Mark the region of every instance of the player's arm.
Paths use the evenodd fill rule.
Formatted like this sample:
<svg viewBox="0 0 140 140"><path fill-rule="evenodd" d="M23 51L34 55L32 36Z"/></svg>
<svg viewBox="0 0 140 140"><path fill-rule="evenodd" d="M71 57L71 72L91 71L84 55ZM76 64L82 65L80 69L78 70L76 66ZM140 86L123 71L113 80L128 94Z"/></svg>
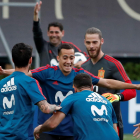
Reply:
<svg viewBox="0 0 140 140"><path fill-rule="evenodd" d="M0 75L4 75L7 76L12 74L15 70L16 69L3 69L0 65Z"/></svg>
<svg viewBox="0 0 140 140"><path fill-rule="evenodd" d="M42 112L47 114L52 113L57 110L60 110L62 108L59 106L49 104L46 100L41 100L43 101L39 101L37 104L37 105Z"/></svg>
<svg viewBox="0 0 140 140"><path fill-rule="evenodd" d="M111 67L112 71L112 77L111 75L112 79L114 79L125 82L126 83L132 83L127 74L122 64L118 60L114 60L116 61L116 64L112 65L112 69ZM118 96L119 94L120 100L121 101L127 101L135 97L136 97L136 90L134 89L126 89L121 93L117 93Z"/></svg>
<svg viewBox="0 0 140 140"><path fill-rule="evenodd" d="M40 133L50 131L56 128L65 117L66 115L62 112L57 112L53 114L48 120L43 123L45 124L40 125L34 129L34 135L37 140L39 138L39 134L42 134Z"/></svg>
<svg viewBox="0 0 140 140"><path fill-rule="evenodd" d="M33 36L36 48L39 54L42 50L44 45L44 41L42 31L40 27L39 20L39 19L38 15L41 8L42 2L40 1L41 2L37 2L34 8L34 14L33 18L34 22L33 23Z"/></svg>
<svg viewBox="0 0 140 140"><path fill-rule="evenodd" d="M140 90L140 84L133 84L122 82L117 80L109 79L104 79L100 78L98 83L96 84L99 86L108 88L113 89L119 89L117 90L124 89L136 89Z"/></svg>
<svg viewBox="0 0 140 140"><path fill-rule="evenodd" d="M117 134L118 134L117 124L115 123L114 122L113 127Z"/></svg>
<svg viewBox="0 0 140 140"><path fill-rule="evenodd" d="M2 69L1 65L0 68L0 75L4 75L7 76L12 74L15 70L16 69ZM32 76L32 74L30 70L26 75L30 76L31 78Z"/></svg>
<svg viewBox="0 0 140 140"><path fill-rule="evenodd" d="M39 21L39 19L38 15L41 8L42 2L42 1L38 2L37 2L34 8L34 16L33 17L34 21L37 21L35 22Z"/></svg>

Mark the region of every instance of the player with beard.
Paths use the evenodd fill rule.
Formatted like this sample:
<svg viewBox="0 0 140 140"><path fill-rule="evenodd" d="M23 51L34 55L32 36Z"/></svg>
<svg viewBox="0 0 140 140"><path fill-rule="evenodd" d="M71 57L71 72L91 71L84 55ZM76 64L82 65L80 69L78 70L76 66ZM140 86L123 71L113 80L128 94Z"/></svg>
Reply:
<svg viewBox="0 0 140 140"><path fill-rule="evenodd" d="M33 26L33 33L35 45L40 58L40 66L45 66L46 64L50 64L51 66L56 65L58 65L57 57L58 53L58 48L61 44L66 43L72 44L71 42L62 41L63 35L64 37L64 31L62 23L56 22L49 23L48 27L47 36L49 37L49 41L44 40L41 28L40 27L38 14L41 8L42 2L40 1L39 3L37 2L34 9L34 14L33 21L34 19ZM76 51L75 56L77 56L78 58L77 62L76 60L75 63L75 67L81 67L81 64L85 61L87 60L87 55L86 53L81 51L77 46L73 44L74 47L75 53ZM80 55L81 57L79 58L78 56Z"/></svg>
<svg viewBox="0 0 140 140"><path fill-rule="evenodd" d="M122 65L119 61L112 57L106 54L104 54L101 48L104 42L104 39L102 38L102 34L100 30L96 28L92 27L92 28L87 29L84 42L87 49L88 53L90 57L86 62L82 64L82 68L101 78L113 79L121 81L128 83L132 83L131 82L124 69ZM112 89L95 86L94 89L94 90L108 99L113 103L113 106L117 117L119 134L120 140L123 140L123 125L121 113L120 108L120 102L118 101L127 101L135 97L136 95L136 91L133 89L128 89L124 90L121 94L119 90L112 90Z"/></svg>

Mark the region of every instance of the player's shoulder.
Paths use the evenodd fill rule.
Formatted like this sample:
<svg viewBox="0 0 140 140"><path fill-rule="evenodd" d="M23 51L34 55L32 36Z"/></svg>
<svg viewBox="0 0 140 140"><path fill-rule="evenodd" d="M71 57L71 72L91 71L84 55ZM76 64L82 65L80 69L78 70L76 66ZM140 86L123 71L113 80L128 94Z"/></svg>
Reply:
<svg viewBox="0 0 140 140"><path fill-rule="evenodd" d="M48 71L53 71L54 69L54 71L58 70L58 66L51 66L48 64L45 66L44 66L31 70L32 73L35 73L47 70Z"/></svg>
<svg viewBox="0 0 140 140"><path fill-rule="evenodd" d="M91 58L89 58L80 66L84 67L88 65L89 65Z"/></svg>
<svg viewBox="0 0 140 140"><path fill-rule="evenodd" d="M80 73L84 72L84 69L82 68L78 68L80 69L73 67L72 70L73 71L76 73Z"/></svg>
<svg viewBox="0 0 140 140"><path fill-rule="evenodd" d="M105 59L108 63L109 64L112 66L121 67L122 67L122 65L120 61L111 56L107 55L104 56L104 61Z"/></svg>
<svg viewBox="0 0 140 140"><path fill-rule="evenodd" d="M120 61L111 56L110 56L106 54L104 55L104 59L110 62L115 63L120 63Z"/></svg>

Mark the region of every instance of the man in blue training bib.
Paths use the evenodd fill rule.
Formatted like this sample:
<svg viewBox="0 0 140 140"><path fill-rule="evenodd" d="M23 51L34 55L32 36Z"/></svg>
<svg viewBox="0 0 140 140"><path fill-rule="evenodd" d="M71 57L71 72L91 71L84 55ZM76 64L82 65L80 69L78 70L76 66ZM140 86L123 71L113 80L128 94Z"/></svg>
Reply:
<svg viewBox="0 0 140 140"><path fill-rule="evenodd" d="M38 81L26 75L32 62L32 47L29 46L22 43L19 43L14 46L12 50L12 56L15 67L15 72L9 76L0 81L0 100L1 98L0 107L0 140L28 140L28 133L29 125L33 122L34 108L34 104L38 105L38 106L43 113L51 113L56 110L60 109L61 108L55 105L51 105L46 101L46 97L43 95L41 87L39 85Z"/></svg>
<svg viewBox="0 0 140 140"><path fill-rule="evenodd" d="M74 128L73 126L74 132L74 139L77 140L94 140L92 139L99 140L104 140L102 139L109 140L119 140L119 138L117 134L117 121L115 113L111 103L104 97L100 95L97 93L93 92L93 87L91 77L87 74L83 73L79 73L74 79L74 88L76 93L72 94L65 98L61 104L62 107L61 110L53 114L53 116L46 121L43 125L40 125L34 129L34 135L37 139L39 138L39 134L45 131L50 131L56 128L66 116L66 115L70 114L74 123Z"/></svg>

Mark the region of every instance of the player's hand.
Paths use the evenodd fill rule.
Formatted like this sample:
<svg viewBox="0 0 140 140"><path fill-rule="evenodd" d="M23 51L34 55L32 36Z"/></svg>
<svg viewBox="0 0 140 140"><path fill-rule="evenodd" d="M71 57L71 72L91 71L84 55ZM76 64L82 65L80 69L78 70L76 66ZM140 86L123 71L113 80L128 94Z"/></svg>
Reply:
<svg viewBox="0 0 140 140"><path fill-rule="evenodd" d="M74 67L79 68L77 69L81 68L81 65L85 62L83 61L78 61L75 65L74 63Z"/></svg>
<svg viewBox="0 0 140 140"><path fill-rule="evenodd" d="M51 110L48 112L53 113L55 111L59 110L63 107L59 106L50 104L49 106L49 110Z"/></svg>
<svg viewBox="0 0 140 140"><path fill-rule="evenodd" d="M111 102L111 103L120 101L120 99L119 95L110 93L105 93L101 95L103 96Z"/></svg>
<svg viewBox="0 0 140 140"><path fill-rule="evenodd" d="M4 73L4 71L0 65L0 75L3 75Z"/></svg>
<svg viewBox="0 0 140 140"><path fill-rule="evenodd" d="M34 135L35 139L39 139L40 137L39 136L41 132L40 133L40 129L42 125L37 126L34 130Z"/></svg>
<svg viewBox="0 0 140 140"><path fill-rule="evenodd" d="M42 2L41 0L39 3L37 2L34 9L34 15L38 15L39 12L41 8Z"/></svg>
<svg viewBox="0 0 140 140"><path fill-rule="evenodd" d="M135 89L140 90L140 84L135 85L138 87Z"/></svg>
<svg viewBox="0 0 140 140"><path fill-rule="evenodd" d="M140 123L132 126L137 127L133 132L133 136L137 138L140 138Z"/></svg>

